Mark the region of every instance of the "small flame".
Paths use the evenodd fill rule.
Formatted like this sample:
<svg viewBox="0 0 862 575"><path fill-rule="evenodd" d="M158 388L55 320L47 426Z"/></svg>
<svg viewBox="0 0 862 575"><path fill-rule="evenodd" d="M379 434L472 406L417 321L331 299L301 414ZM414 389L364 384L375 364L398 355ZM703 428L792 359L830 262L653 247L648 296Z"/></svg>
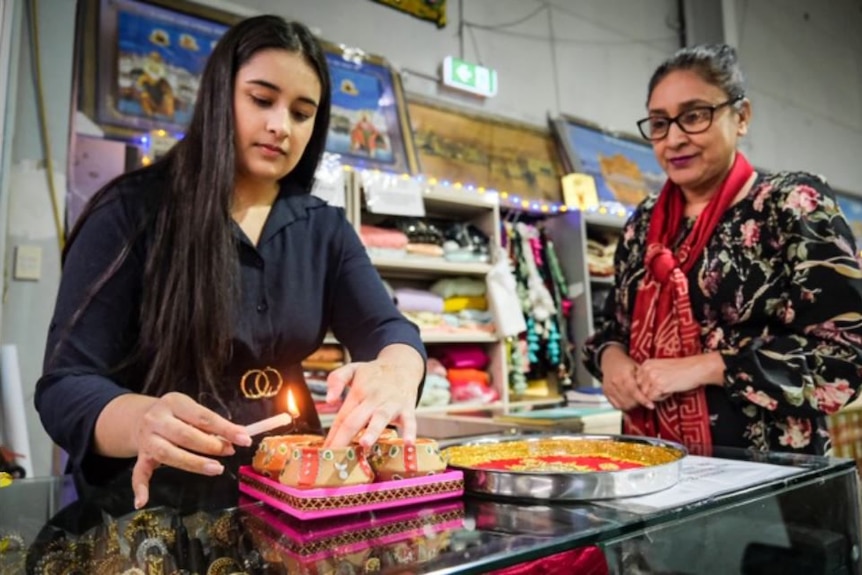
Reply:
<svg viewBox="0 0 862 575"><path fill-rule="evenodd" d="M292 392L292 389L288 389L287 396L287 410L290 416L294 419L298 418L299 414L299 410L298 408Z"/></svg>

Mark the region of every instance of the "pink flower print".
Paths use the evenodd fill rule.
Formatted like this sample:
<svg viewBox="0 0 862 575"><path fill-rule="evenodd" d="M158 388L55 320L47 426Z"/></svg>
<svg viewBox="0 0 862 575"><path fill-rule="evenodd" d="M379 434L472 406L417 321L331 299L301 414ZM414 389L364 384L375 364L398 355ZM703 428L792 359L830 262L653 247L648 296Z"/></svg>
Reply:
<svg viewBox="0 0 862 575"><path fill-rule="evenodd" d="M742 392L742 395L749 401L754 404L764 408L770 411L774 411L777 407L778 401L771 397L761 390L755 391L751 386L747 386Z"/></svg>
<svg viewBox="0 0 862 575"><path fill-rule="evenodd" d="M760 238L760 227L754 219L750 219L743 223L741 229L743 236L743 245L746 247L752 247L758 243Z"/></svg>
<svg viewBox="0 0 862 575"><path fill-rule="evenodd" d="M835 322L830 320L819 324L810 325L805 327L804 333L813 335L819 338L829 341L843 344L848 342L857 345L862 345L862 337L856 334L846 330L840 329L836 326Z"/></svg>
<svg viewBox="0 0 862 575"><path fill-rule="evenodd" d="M844 406L849 399L853 395L853 390L846 379L837 379L833 383L821 385L815 388L814 396L817 402L817 407L826 414L834 413Z"/></svg>
<svg viewBox="0 0 862 575"><path fill-rule="evenodd" d="M623 237L625 242L629 242L633 239L635 235L634 224L630 224L625 227Z"/></svg>
<svg viewBox="0 0 862 575"><path fill-rule="evenodd" d="M788 300L778 309L778 317L786 324L791 324L795 318L795 312L792 301Z"/></svg>
<svg viewBox="0 0 862 575"><path fill-rule="evenodd" d="M737 323L739 320L739 310L735 307L728 303L722 305L721 311L722 315L726 322L733 324Z"/></svg>
<svg viewBox="0 0 862 575"><path fill-rule="evenodd" d="M781 445L798 449L810 445L812 428L810 420L804 419L800 419L792 417L788 417L785 425L779 424L779 427L783 429L783 433L779 439Z"/></svg>
<svg viewBox="0 0 862 575"><path fill-rule="evenodd" d="M722 328L718 327L710 332L706 339L706 343L705 347L710 350L714 350L719 349L724 340L724 336Z"/></svg>
<svg viewBox="0 0 862 575"><path fill-rule="evenodd" d="M722 278L720 269L711 269L705 273L703 280L703 289L707 295L714 295L718 293L719 288L719 284Z"/></svg>
<svg viewBox="0 0 862 575"><path fill-rule="evenodd" d="M818 206L820 199L818 192L809 186L800 185L788 195L784 208L799 214L809 214Z"/></svg>
<svg viewBox="0 0 862 575"><path fill-rule="evenodd" d="M811 290L806 288L802 288L801 293L801 297L802 301L809 302L815 302L815 294L820 290Z"/></svg>
<svg viewBox="0 0 862 575"><path fill-rule="evenodd" d="M771 192L773 188L771 184L763 186L758 190L754 199L753 205L754 209L758 212L762 211L764 203L766 198Z"/></svg>

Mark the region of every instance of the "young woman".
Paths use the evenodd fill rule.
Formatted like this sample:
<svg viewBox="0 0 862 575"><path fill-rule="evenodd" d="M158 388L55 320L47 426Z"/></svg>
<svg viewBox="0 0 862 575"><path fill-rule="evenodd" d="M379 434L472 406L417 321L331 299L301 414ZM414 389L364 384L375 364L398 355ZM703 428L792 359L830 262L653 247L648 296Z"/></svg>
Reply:
<svg viewBox="0 0 862 575"><path fill-rule="evenodd" d="M862 279L852 235L828 185L821 177L801 172L757 173L736 146L748 129L752 114L734 49L729 46L704 46L682 49L656 70L648 87L648 116L637 124L669 178L659 196L645 200L626 224L616 256L615 291L609 299L609 319L586 344L586 360L613 405L625 411L624 432L655 436L682 442L697 452L709 453L713 445L821 454L830 449L824 415L837 411L859 391L862 376Z"/></svg>
<svg viewBox="0 0 862 575"><path fill-rule="evenodd" d="M137 508L148 502L150 479L159 465L211 476L223 474L225 459L252 442L243 425L285 410L288 389L298 402L302 429L321 427L300 369L300 361L316 349L329 329L348 347L355 362L332 373L328 382L330 400L350 388L326 442L341 447L364 428L362 443L371 444L390 421L402 425L404 438L415 438L415 405L424 370L425 353L417 329L396 311L345 214L310 195L314 174L324 148L330 113L330 79L324 55L306 26L263 15L237 23L218 42L202 75L194 116L184 138L158 163L114 180L94 198L72 234L65 253L63 274L35 400L45 429L68 454L79 485L102 484L133 466L132 481Z"/></svg>

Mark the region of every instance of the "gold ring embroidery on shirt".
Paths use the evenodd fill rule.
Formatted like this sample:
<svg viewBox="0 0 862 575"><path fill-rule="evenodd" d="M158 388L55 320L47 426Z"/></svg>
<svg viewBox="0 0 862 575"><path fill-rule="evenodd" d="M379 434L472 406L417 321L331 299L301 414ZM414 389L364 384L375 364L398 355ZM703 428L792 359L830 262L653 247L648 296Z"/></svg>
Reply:
<svg viewBox="0 0 862 575"><path fill-rule="evenodd" d="M253 399L269 398L275 396L280 390L283 384L283 380L279 371L271 367L267 367L263 369L256 369L248 370L242 377L240 383L240 388L242 393L246 398Z"/></svg>

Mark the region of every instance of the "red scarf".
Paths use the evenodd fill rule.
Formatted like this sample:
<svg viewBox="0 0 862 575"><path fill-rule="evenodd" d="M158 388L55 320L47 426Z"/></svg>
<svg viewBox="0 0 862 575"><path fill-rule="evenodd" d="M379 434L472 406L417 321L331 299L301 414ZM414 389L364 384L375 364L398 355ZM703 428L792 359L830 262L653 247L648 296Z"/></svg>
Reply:
<svg viewBox="0 0 862 575"><path fill-rule="evenodd" d="M646 272L638 287L634 307L630 340L630 355L639 364L649 358L673 358L693 356L701 353L700 326L694 317L689 296L687 275L702 252L726 210L755 171L741 153L737 152L732 168L717 192L697 219L692 230L674 252L670 249L678 235L684 212L685 202L681 189L669 180L665 183L652 213L647 236L645 262ZM626 434L658 437L684 444L694 453L711 454L712 442L705 390L702 385L694 390L675 394L663 401L657 402L655 411L637 407L627 412L624 419L624 430Z"/></svg>

